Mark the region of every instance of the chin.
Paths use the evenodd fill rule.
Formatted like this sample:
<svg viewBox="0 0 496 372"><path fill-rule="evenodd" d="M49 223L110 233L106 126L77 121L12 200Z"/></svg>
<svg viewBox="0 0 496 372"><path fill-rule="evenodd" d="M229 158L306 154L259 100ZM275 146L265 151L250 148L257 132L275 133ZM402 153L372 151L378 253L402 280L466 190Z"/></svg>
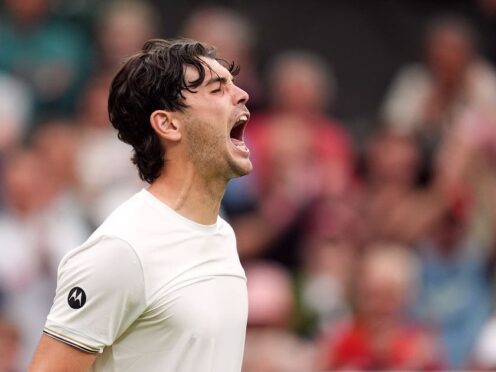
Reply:
<svg viewBox="0 0 496 372"><path fill-rule="evenodd" d="M243 159L243 161L239 161L233 162L235 163L231 165L232 175L233 176L229 178L236 178L244 176L249 174L253 170L253 166L250 160L248 159Z"/></svg>

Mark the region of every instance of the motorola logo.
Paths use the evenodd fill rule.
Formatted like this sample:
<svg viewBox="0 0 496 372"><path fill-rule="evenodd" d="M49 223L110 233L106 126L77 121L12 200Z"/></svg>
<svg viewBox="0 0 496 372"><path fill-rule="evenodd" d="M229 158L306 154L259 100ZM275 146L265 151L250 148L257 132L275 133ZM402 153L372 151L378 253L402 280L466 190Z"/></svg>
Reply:
<svg viewBox="0 0 496 372"><path fill-rule="evenodd" d="M68 303L71 308L76 309L83 307L86 302L86 295L84 291L79 287L75 287L70 290L68 297Z"/></svg>

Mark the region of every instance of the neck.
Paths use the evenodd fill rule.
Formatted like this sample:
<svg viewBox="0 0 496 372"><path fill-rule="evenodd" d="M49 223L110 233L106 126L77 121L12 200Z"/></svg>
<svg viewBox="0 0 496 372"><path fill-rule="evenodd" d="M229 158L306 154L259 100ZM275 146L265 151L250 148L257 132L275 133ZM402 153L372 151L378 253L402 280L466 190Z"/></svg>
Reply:
<svg viewBox="0 0 496 372"><path fill-rule="evenodd" d="M203 175L198 170L193 164L179 164L173 161L168 161L166 166L160 177L152 183L148 190L156 197L181 215L197 223L208 225L216 223L219 214L221 201L226 187L227 181L222 179L210 178Z"/></svg>

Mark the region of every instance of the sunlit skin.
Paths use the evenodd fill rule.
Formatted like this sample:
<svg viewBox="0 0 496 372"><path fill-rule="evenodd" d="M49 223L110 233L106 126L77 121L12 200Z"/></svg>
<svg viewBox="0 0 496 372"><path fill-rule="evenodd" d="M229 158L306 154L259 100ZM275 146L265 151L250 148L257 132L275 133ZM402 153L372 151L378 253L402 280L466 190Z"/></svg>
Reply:
<svg viewBox="0 0 496 372"><path fill-rule="evenodd" d="M212 224L216 222L220 209L220 205L227 183L230 179L248 174L252 169L249 151L245 146L236 146L231 138L231 129L241 117L249 118L249 112L245 106L249 98L247 93L235 85L233 78L227 69L214 59L202 58L207 66L205 80L194 92L183 91L187 108L181 111L171 111L157 110L151 114L150 121L152 126L161 139L166 149L165 167L159 178L153 182L149 189L151 193L182 215L200 224ZM187 67L186 72L186 81L194 81L198 76L197 70ZM237 137L243 137L239 132Z"/></svg>

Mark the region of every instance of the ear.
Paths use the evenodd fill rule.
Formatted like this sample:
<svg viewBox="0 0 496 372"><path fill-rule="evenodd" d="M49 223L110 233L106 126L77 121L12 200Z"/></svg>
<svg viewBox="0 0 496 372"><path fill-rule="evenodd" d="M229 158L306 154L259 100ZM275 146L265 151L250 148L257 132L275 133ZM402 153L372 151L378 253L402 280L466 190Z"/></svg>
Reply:
<svg viewBox="0 0 496 372"><path fill-rule="evenodd" d="M166 140L175 142L181 140L181 134L178 123L172 112L167 111L163 110L155 110L150 116L150 123L152 127L158 135L162 138Z"/></svg>

